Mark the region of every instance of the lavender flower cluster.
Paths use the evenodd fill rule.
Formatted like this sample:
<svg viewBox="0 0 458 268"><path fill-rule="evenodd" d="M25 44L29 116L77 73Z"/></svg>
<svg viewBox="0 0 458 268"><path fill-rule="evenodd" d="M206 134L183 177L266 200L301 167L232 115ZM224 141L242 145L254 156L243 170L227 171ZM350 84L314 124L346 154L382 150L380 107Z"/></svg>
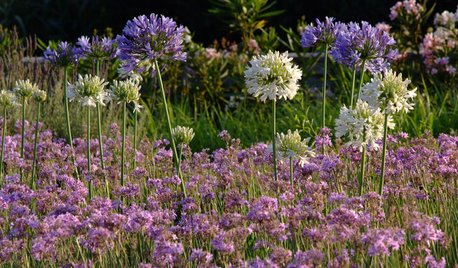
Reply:
<svg viewBox="0 0 458 268"><path fill-rule="evenodd" d="M125 186L120 185L120 166L117 156L121 142L119 127L113 124L103 142L105 169L101 170L98 139L90 140L93 167L86 177L93 182L93 198L87 201L87 182L74 179L74 168L87 169L86 142L80 138L74 139L76 167L72 164L70 146L52 135L52 130L41 130L37 153L39 175L35 191L29 187L35 126L27 122L23 125L16 123L16 134L5 137L5 176L0 182L0 264L25 266L31 263L67 267L117 266L160 267L183 267L188 263L200 267L338 267L365 266L370 259L383 267L395 263L412 266L444 267L454 224L452 219L440 219L429 209L434 206L440 211L452 205L458 194L453 184L458 176L458 137L442 134L436 139L427 134L420 138L409 139L405 132L389 136L386 181L382 196L374 192L373 175L379 173L379 151L368 152L369 161L367 169L367 195L357 196L356 172L361 155L360 151L343 145L344 141L331 139L329 129L324 129L316 139L318 145L326 144L326 153L322 154L320 149L313 149L315 153L305 165L294 161L294 183L289 182L289 161L278 163L279 181L273 180L271 156L266 144L260 143L244 148L224 130L219 136L227 143L226 148L193 152L185 143L182 148L181 179L174 175L172 151L167 140L151 141L144 137L135 156L131 144L127 143L127 158L136 161L136 169L128 165L129 175ZM25 158L20 157L21 128L25 127ZM104 174L112 187L111 197L107 198L104 191ZM179 188L182 178L185 182L187 198L182 198ZM18 172L22 167L25 180L20 181Z"/></svg>

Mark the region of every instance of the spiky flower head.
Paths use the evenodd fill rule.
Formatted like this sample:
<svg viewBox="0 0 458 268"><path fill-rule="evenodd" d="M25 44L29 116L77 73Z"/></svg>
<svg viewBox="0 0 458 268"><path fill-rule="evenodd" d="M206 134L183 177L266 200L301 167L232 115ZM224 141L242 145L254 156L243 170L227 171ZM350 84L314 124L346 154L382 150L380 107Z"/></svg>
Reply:
<svg viewBox="0 0 458 268"><path fill-rule="evenodd" d="M358 99L354 109L350 109L345 106L341 108L339 116L335 121L336 125L335 129L336 131L336 137L340 138L347 135L349 140L346 145L358 148L361 150L368 145L370 145L372 149L377 150L379 147L376 141L382 139L383 135L384 120L384 116L380 109L371 107L368 103ZM390 129L394 128L394 123L389 115L387 125Z"/></svg>
<svg viewBox="0 0 458 268"><path fill-rule="evenodd" d="M296 94L299 87L298 80L301 79L302 73L298 66L292 63L292 58L288 57L288 52L281 54L277 51L274 52L270 51L265 55L255 56L250 62L251 66L248 66L244 73L247 87L247 92L255 97L260 96L260 100L264 102L268 99L273 100L284 98L285 99L292 99Z"/></svg>
<svg viewBox="0 0 458 268"><path fill-rule="evenodd" d="M369 103L373 107L380 107L381 110L391 114L402 112L408 112L413 109L414 103L408 102L416 96L416 88L408 91L408 86L410 83L409 79L402 80L402 73L397 74L391 70L389 70L383 74L376 74L369 83L365 84L362 88L361 95L361 99Z"/></svg>
<svg viewBox="0 0 458 268"><path fill-rule="evenodd" d="M76 65L81 56L81 53L79 49L71 45L66 42L62 42L58 45L57 49L52 49L49 45L44 53L44 59L50 61L54 65L62 67L67 67L72 65Z"/></svg>
<svg viewBox="0 0 458 268"><path fill-rule="evenodd" d="M175 60L185 61L186 57L186 53L182 51L183 49L183 35L186 29L182 26L177 26L176 22L170 18L152 13L149 17L143 15L128 21L122 32L122 35L118 35L116 39L118 46L117 56L125 62L123 68L130 72L134 70L140 73L146 70L145 66L138 65L144 61L152 62L154 59Z"/></svg>
<svg viewBox="0 0 458 268"><path fill-rule="evenodd" d="M32 83L29 79L25 80L20 80L16 81L15 86L13 89L13 92L19 97L23 97L27 98L32 97L34 91L39 90L38 86L36 83Z"/></svg>
<svg viewBox="0 0 458 268"><path fill-rule="evenodd" d="M89 74L85 74L84 76L78 74L78 79L74 85L69 83L67 95L70 101L76 100L82 103L83 106L96 107L97 103L104 105L104 101L108 98L105 88L108 84L108 82L105 82L104 79L97 76L93 76Z"/></svg>
<svg viewBox="0 0 458 268"><path fill-rule="evenodd" d="M108 90L109 97L113 100L119 102L117 103L124 102L129 103L133 102L135 106L135 112L139 112L140 107L141 109L143 107L138 104L141 94L139 92L141 88L139 79L130 78L120 81L114 80L112 84Z"/></svg>
<svg viewBox="0 0 458 268"><path fill-rule="evenodd" d="M192 140L195 134L192 128L182 126L178 126L172 129L172 136L178 144L189 144Z"/></svg>
<svg viewBox="0 0 458 268"><path fill-rule="evenodd" d="M346 31L346 24L339 22L334 22L335 18L326 17L324 22L322 22L318 19L316 19L317 26L307 25L301 35L301 43L303 47L312 47L317 43L321 43L333 46L335 42L337 37L342 31Z"/></svg>
<svg viewBox="0 0 458 268"><path fill-rule="evenodd" d="M286 134L282 133L277 133L277 149L279 153L280 158L290 158L290 157L294 159L299 158L304 165L307 162L308 158L315 155L311 148L307 144L311 138L302 139L300 135L298 130L293 131L288 130Z"/></svg>
<svg viewBox="0 0 458 268"><path fill-rule="evenodd" d="M372 73L377 73L385 71L397 54L397 50L394 47L396 41L386 32L370 25L368 22L363 21L361 24L350 22L348 25L348 31L345 31L338 35L336 42L336 48L330 52L332 56L337 62L342 63L351 68L356 67L357 69L361 69L363 61L365 61L365 69L369 70Z"/></svg>
<svg viewBox="0 0 458 268"><path fill-rule="evenodd" d="M15 92L5 90L1 90L0 93L0 105L3 106L8 106L17 105L16 100L17 96L13 93Z"/></svg>
<svg viewBox="0 0 458 268"><path fill-rule="evenodd" d="M42 90L38 90L40 89L36 90L32 93L32 95L33 99L38 102L44 102L46 100L47 96L47 95L46 91Z"/></svg>
<svg viewBox="0 0 458 268"><path fill-rule="evenodd" d="M116 50L115 41L107 37L100 38L99 36L93 36L90 38L86 36L81 36L76 44L79 46L82 55L86 57L97 59L101 59L112 58L115 56Z"/></svg>

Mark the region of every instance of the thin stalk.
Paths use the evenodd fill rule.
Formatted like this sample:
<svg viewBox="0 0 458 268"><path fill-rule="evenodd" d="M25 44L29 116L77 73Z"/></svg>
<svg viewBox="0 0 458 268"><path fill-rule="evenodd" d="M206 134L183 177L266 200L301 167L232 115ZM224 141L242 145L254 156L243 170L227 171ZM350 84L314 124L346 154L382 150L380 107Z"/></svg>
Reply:
<svg viewBox="0 0 458 268"><path fill-rule="evenodd" d="M73 155L74 150L73 143L71 128L70 124L69 111L67 93L67 83L68 67L64 67L64 87L65 97L64 95L65 109L66 121L68 137L72 153ZM78 169L76 168L75 167L75 173L78 180L79 178ZM73 166L76 166L74 156L72 155L72 158Z"/></svg>
<svg viewBox="0 0 458 268"><path fill-rule="evenodd" d="M382 151L382 155L381 172L379 185L379 189L378 194L381 195L383 195L382 194L384 183L385 166L386 160L386 155L387 135L387 131L388 131L387 127L388 119L388 115L385 110L384 125L383 145Z"/></svg>
<svg viewBox="0 0 458 268"><path fill-rule="evenodd" d="M97 102L96 106L97 112L98 133L99 145L99 150L101 165L103 171L103 173L105 169L103 153L102 131L101 124L101 111L100 104ZM103 174L106 191L107 196L108 198L110 194L109 187L109 183L105 175L106 174ZM96 59L96 75L99 76L100 70L100 60Z"/></svg>
<svg viewBox="0 0 458 268"><path fill-rule="evenodd" d="M272 122L271 120L272 128L272 135L273 153L273 161L274 175L276 182L278 179L277 169L276 152L276 100L272 100Z"/></svg>
<svg viewBox="0 0 458 268"><path fill-rule="evenodd" d="M354 100L354 92L356 80L356 65L354 65L353 68L352 75L352 79L351 94L351 98L350 107L353 108Z"/></svg>
<svg viewBox="0 0 458 268"><path fill-rule="evenodd" d="M136 167L136 161L137 143L137 126L138 116L137 111L134 111L134 149L133 166L134 170Z"/></svg>
<svg viewBox="0 0 458 268"><path fill-rule="evenodd" d="M25 127L25 101L26 97L24 95L22 98L22 124L21 141L21 157L25 162L24 155L24 145ZM20 171L20 180L22 183L23 175L23 169L21 166Z"/></svg>
<svg viewBox="0 0 458 268"><path fill-rule="evenodd" d="M125 156L125 138L126 120L126 103L124 100L123 104L122 115L123 126L122 124L122 147L121 152L122 150L121 161L121 186L124 186L124 174Z"/></svg>
<svg viewBox="0 0 458 268"><path fill-rule="evenodd" d="M362 196L362 185L365 172L366 153L366 149L364 146L363 149L361 156L361 165L360 170L359 183L358 181L359 187L359 196Z"/></svg>
<svg viewBox="0 0 458 268"><path fill-rule="evenodd" d="M322 116L322 128L325 128L326 124L325 125L326 103L326 93L327 75L327 70L328 52L328 44L326 44L325 51L324 70L324 79L322 92L323 97ZM324 150L324 145L323 147L323 152Z"/></svg>
<svg viewBox="0 0 458 268"><path fill-rule="evenodd" d="M179 163L176 146L175 142L172 135L172 127L169 113L168 108L167 101L164 88L160 70L157 60L156 58L154 61L155 65L156 73L157 74L159 83L162 93L164 105L165 110L168 124L169 131L172 148L175 161L179 179L180 177L181 184L181 188L185 198L187 197L186 190L184 185L184 181L181 175L181 171L179 168Z"/></svg>
<svg viewBox="0 0 458 268"><path fill-rule="evenodd" d="M87 155L88 173L88 179L89 177L88 184L88 197L90 201L92 197L92 182L90 176L92 175L90 174L91 170L90 145L90 106L88 106L87 109Z"/></svg>
<svg viewBox="0 0 458 268"><path fill-rule="evenodd" d="M290 161L290 184L292 187L293 183L293 178L294 172L293 163L293 159L290 155L289 159Z"/></svg>
<svg viewBox="0 0 458 268"><path fill-rule="evenodd" d="M34 178L35 180L36 159L37 153L37 146L39 135L38 137L39 127L39 122L40 112L41 102L38 102L37 105L37 112L36 123L35 132L34 149L33 162L32 171L32 175L30 188L33 189L35 189Z"/></svg>
<svg viewBox="0 0 458 268"><path fill-rule="evenodd" d="M360 81L358 91L357 97L356 101L359 100L362 86L364 78L365 66L366 60L364 59L361 66L360 73Z"/></svg>
<svg viewBox="0 0 458 268"><path fill-rule="evenodd" d="M1 151L0 162L0 172L1 176L0 185L3 181L3 159L5 143L5 138L7 125L7 121L6 114L7 116L6 110L7 112L6 105L3 108L3 122L2 141Z"/></svg>

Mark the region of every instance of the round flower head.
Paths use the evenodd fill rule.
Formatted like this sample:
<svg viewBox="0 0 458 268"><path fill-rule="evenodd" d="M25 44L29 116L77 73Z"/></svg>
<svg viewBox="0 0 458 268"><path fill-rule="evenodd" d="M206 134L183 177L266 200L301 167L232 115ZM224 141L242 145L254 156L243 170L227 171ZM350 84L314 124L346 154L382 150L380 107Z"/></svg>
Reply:
<svg viewBox="0 0 458 268"><path fill-rule="evenodd" d="M182 26L177 26L176 22L169 18L164 16L160 16L153 13L148 17L144 15L137 17L132 20L128 21L122 32L122 35L118 35L116 39L118 46L117 54L120 60L124 61L124 69L128 71L136 70L140 73L146 70L145 66L138 65L146 60L151 62L155 59L176 60L184 61L186 58L186 53L182 51L183 47L183 35L186 29Z"/></svg>
<svg viewBox="0 0 458 268"><path fill-rule="evenodd" d="M285 99L292 99L296 94L299 87L298 80L301 79L302 72L296 65L292 64L292 58L289 58L287 52L281 54L277 51L275 52L269 51L267 55L255 56L250 62L251 66L248 66L244 73L247 87L247 92L255 97L260 96L260 100L264 102L268 99L273 100L284 98Z"/></svg>
<svg viewBox="0 0 458 268"><path fill-rule="evenodd" d="M114 57L116 52L115 41L107 37L100 38L99 36L93 36L90 38L86 36L81 36L76 44L79 45L82 55L92 58L97 59L101 59L110 58Z"/></svg>
<svg viewBox="0 0 458 268"><path fill-rule="evenodd" d="M16 105L16 96L13 92L5 90L1 90L0 93L0 105L3 106L9 106Z"/></svg>
<svg viewBox="0 0 458 268"><path fill-rule="evenodd" d="M293 131L289 130L286 134L282 133L277 133L277 149L279 153L280 158L287 158L292 157L293 159L300 158L301 160L301 164L307 163L308 157L314 156L314 152L313 152L311 147L308 147L307 143L309 142L310 138L305 138L307 139L302 140L298 130Z"/></svg>
<svg viewBox="0 0 458 268"><path fill-rule="evenodd" d="M140 96L139 92L141 88L139 79L129 78L128 79L121 81L114 80L112 84L108 90L108 94L111 99L118 102L124 102L128 103L133 102L135 106L135 111L138 112L141 107L138 103Z"/></svg>
<svg viewBox="0 0 458 268"><path fill-rule="evenodd" d="M336 38L336 48L330 52L333 57L337 62L342 63L352 68L355 66L360 69L363 61L365 60L365 69L369 70L372 73L377 73L385 71L390 64L389 61L392 61L397 54L397 50L392 48L396 42L388 33L370 25L370 24L364 21L359 24L352 22L348 24L348 31L343 32Z"/></svg>
<svg viewBox="0 0 458 268"><path fill-rule="evenodd" d="M32 97L34 91L39 90L37 84L30 82L30 80L28 79L26 80L20 80L16 81L15 87L13 88L13 92L19 97L25 97L27 98Z"/></svg>
<svg viewBox="0 0 458 268"><path fill-rule="evenodd" d="M336 126L336 137L340 138L341 137L347 135L350 141L346 143L349 146L355 147L361 149L369 144L376 151L379 147L376 141L382 139L383 135L384 119L384 115L381 113L380 108L372 109L368 103L358 99L354 109L349 109L345 106L341 108L339 118L335 120ZM394 124L392 121L391 117L388 117L388 128L394 128Z"/></svg>
<svg viewBox="0 0 458 268"><path fill-rule="evenodd" d="M391 70L389 70L382 75L378 74L373 78L372 78L370 83L365 84L362 89L361 99L369 103L373 107L380 107L382 111L385 110L386 112L391 114L401 112L408 112L413 109L414 103L408 103L409 99L413 99L416 95L416 87L412 90L408 90L408 86L410 83L410 79L402 80L402 74L395 75L397 74Z"/></svg>
<svg viewBox="0 0 458 268"><path fill-rule="evenodd" d="M77 100L81 102L83 106L88 106L95 107L97 102L104 105L104 100L108 97L105 89L108 83L104 81L104 79L99 77L86 74L85 76L78 75L78 79L74 85L69 83L67 96L70 101Z"/></svg>
<svg viewBox="0 0 458 268"><path fill-rule="evenodd" d="M195 134L192 128L182 126L178 126L172 129L172 136L178 144L189 144L193 138Z"/></svg>
<svg viewBox="0 0 458 268"><path fill-rule="evenodd" d="M51 49L48 45L48 47L44 53L44 56L45 60L48 60L53 64L58 66L65 67L77 64L79 59L81 55L80 51L75 47L71 45L70 45L66 42L62 42L58 45L58 49Z"/></svg>
<svg viewBox="0 0 458 268"><path fill-rule="evenodd" d="M332 18L326 17L324 22L320 22L317 18L316 20L317 26L307 25L301 35L301 43L303 47L311 47L315 45L315 43L322 43L330 45L334 45L335 41L337 37L342 31L346 31L346 25L342 23L333 21L336 19Z"/></svg>
<svg viewBox="0 0 458 268"><path fill-rule="evenodd" d="M32 94L33 99L38 102L44 102L46 100L47 96L47 95L46 91L37 89L38 90L35 90Z"/></svg>

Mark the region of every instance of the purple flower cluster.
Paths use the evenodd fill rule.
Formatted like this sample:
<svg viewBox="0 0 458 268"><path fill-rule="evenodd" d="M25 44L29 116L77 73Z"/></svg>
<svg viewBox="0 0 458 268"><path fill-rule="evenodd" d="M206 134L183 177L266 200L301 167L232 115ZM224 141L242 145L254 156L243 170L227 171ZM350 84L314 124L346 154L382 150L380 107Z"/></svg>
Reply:
<svg viewBox="0 0 458 268"><path fill-rule="evenodd" d="M44 59L50 61L54 65L62 67L65 67L77 64L82 55L80 50L66 42L61 42L56 49L52 49L49 45L44 53Z"/></svg>
<svg viewBox="0 0 458 268"><path fill-rule="evenodd" d="M170 18L152 13L149 17L143 15L128 21L122 32L122 35L118 35L116 39L118 46L117 56L123 61L123 69L127 72L135 70L141 73L146 69L145 64L151 64L152 61L161 59L166 60L178 60L182 61L186 60L186 54L183 50L183 35L186 29L182 26L177 26L176 22Z"/></svg>
<svg viewBox="0 0 458 268"><path fill-rule="evenodd" d="M318 19L316 19L317 26L310 25L306 26L301 35L301 43L303 47L312 47L317 43L321 43L326 44L332 47L334 46L337 36L342 32L346 31L346 24L339 22L334 22L335 18L326 17L324 22L322 22Z"/></svg>
<svg viewBox="0 0 458 268"><path fill-rule="evenodd" d="M89 58L98 59L112 58L115 56L116 52L115 40L113 40L107 37L100 38L99 36L93 36L90 38L86 36L81 36L76 44L78 45L82 55Z"/></svg>

